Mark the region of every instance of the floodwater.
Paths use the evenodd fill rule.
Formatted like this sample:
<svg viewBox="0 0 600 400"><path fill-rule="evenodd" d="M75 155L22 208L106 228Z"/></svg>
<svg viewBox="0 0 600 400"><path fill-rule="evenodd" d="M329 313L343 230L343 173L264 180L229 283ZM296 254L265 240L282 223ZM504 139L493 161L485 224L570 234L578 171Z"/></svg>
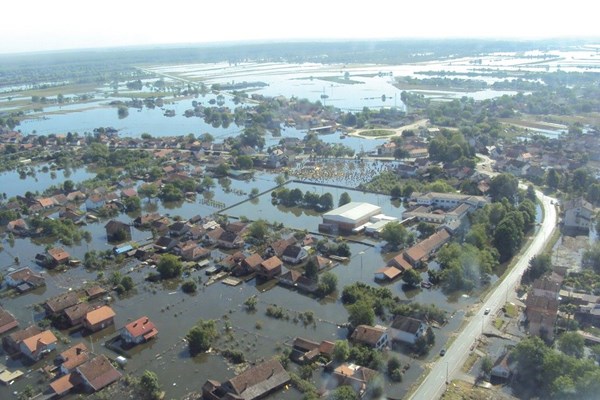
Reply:
<svg viewBox="0 0 600 400"><path fill-rule="evenodd" d="M484 80L489 83L513 79L509 74L525 71L567 71L580 72L600 67L600 56L592 49L578 49L573 51L551 52L546 54L559 56L541 62L540 53L506 53L490 54L474 57L397 65L337 65L310 63L243 63L232 65L226 63L171 65L154 66L147 69L161 75L167 83L182 79L192 84L204 83L208 87L216 83L263 82L268 86L249 88L249 92L265 95L304 98L340 108L345 111L359 111L366 107L371 108L392 107L405 108L399 97L402 91L393 86L395 77L406 76L421 78L444 76L444 70L453 73L455 78ZM132 92L121 85L116 93L110 86L99 87L93 94L96 99L88 103L47 107L41 112L32 112L18 127L23 133L62 134L70 131L82 134L100 126L117 128L125 136L139 137L144 132L157 136L170 136L209 133L218 138L239 133L241 128L232 123L228 128L214 128L196 117L187 118L183 116L184 110L192 108L191 101L195 100L204 105L208 105L208 101L215 98L214 94L192 98L166 96L164 108L140 109L130 108L127 118L119 119L116 108L107 105L112 100L127 100ZM434 99L443 100L465 96L480 100L488 99L517 92L484 89L479 91L465 92L416 90ZM509 73L505 78L489 77L489 72L502 71ZM232 109L236 107L230 96L225 96L224 105ZM169 109L175 110L175 117L167 117L162 114ZM10 108L11 104L7 100L1 106ZM141 91L149 92L148 86L144 85ZM424 72L434 72L440 75L429 75ZM154 79L144 79L145 85Z"/></svg>
<svg viewBox="0 0 600 400"><path fill-rule="evenodd" d="M156 284L145 282L144 278L152 269L145 267L130 271L133 263L121 269L121 273L130 275L137 285L132 294L116 299L111 305L117 313L114 327L83 338L79 331L62 331L65 340L73 344L81 340L97 353L102 353L114 358L117 354L104 347L104 343L118 334L118 329L133 319L146 315L158 326L158 339L133 349L124 372L141 373L147 368L156 372L169 398L177 398L192 390L199 390L206 379L225 380L235 375L235 371L215 354L191 358L183 339L187 331L200 319L216 319L221 334L217 347L243 350L250 362L273 357L297 335L318 341L344 339L348 330L339 326L347 321L347 314L339 299L330 298L319 300L275 285L252 280L234 288L218 283L201 287L196 295L185 295L179 287L181 281ZM1 273L6 274L10 269L26 265L46 276L47 286L19 297L2 299L2 305L14 313L24 328L30 321L38 321L44 317L31 306L42 303L49 298L97 279L98 271L87 271L82 267L71 268L68 272L46 272L33 263L34 254L45 251L45 244L26 239L15 239L13 246L5 238L0 256ZM256 200L244 202L224 212L230 216L281 222L287 227L316 231L321 218L315 211L271 205L271 194L267 192ZM383 254L379 242L357 235L360 243L350 242L351 260L338 265L332 270L338 278L338 290L360 280L375 285L374 272L395 254ZM462 309L474 303L474 297L448 296L438 290L406 289L400 281L387 285L402 300L435 304L454 316L448 326L436 332L436 345L427 359L436 355L454 329L460 325ZM399 217L403 209L401 205L390 202L388 196L365 193L356 190L326 187L314 184L290 183L289 188L332 193L336 205L342 191L348 192L353 201L368 201L382 207L384 213ZM214 188L214 198L228 205L245 201L250 188L255 187L262 192L274 187L273 174L258 173L249 182L232 180L228 192L219 186ZM106 241L105 220L82 227L93 235L90 243L83 242L64 248L74 257L82 259L88 249L106 250L114 246ZM8 388L0 386L0 398L11 398L10 392L22 390L26 385L38 382L45 388L48 383L37 370L45 361L27 367L17 361L5 359L8 368L28 371L27 375ZM198 195L196 200L175 205L156 204L157 211L189 218L197 214L206 215L219 210L203 203L204 196ZM414 360L397 348L394 353L411 366L402 384L386 383L387 393L401 396L422 372L421 360ZM276 320L264 314L270 303L286 308L289 316L288 320ZM298 312L313 311L317 323L306 326L294 320ZM242 302L256 294L259 300L257 312L247 313ZM141 243L152 234L132 228L132 239ZM294 390L277 393L273 398L298 399L302 396ZM203 271L193 271L188 279L207 281ZM116 219L129 223L136 216L123 214ZM213 259L224 255L217 250L213 250ZM19 182L18 176L13 174L10 181ZM103 273L108 277L113 271L109 269ZM21 265L13 264L17 255Z"/></svg>
<svg viewBox="0 0 600 400"><path fill-rule="evenodd" d="M23 195L28 191L35 193L37 190L40 194L49 187L62 185L65 180L70 180L76 184L95 177L94 173L90 172L85 168L76 168L59 170L43 169L50 166L44 164L39 165L28 165L24 167L26 171L33 171L32 174L23 176L15 170L2 172L0 174L0 182L4 183L0 189L1 193L5 193L8 198L19 195Z"/></svg>
<svg viewBox="0 0 600 400"><path fill-rule="evenodd" d="M105 342L115 336L124 324L143 315L147 316L159 327L158 339L133 349L125 371L139 374L147 368L156 372L168 398L177 398L192 390L199 390L206 379L226 380L236 374L218 355L210 354L190 358L183 336L200 319L217 319L220 335L217 347L242 350L251 362L274 356L297 335L318 341L346 338L347 330L339 326L347 321L347 312L337 297L320 300L268 283L250 281L233 288L220 283L204 287L195 295L184 294L179 288L180 282L153 284L143 281L151 267L131 270L133 263L121 269L121 273L131 275L137 285L132 294L114 300L112 305L117 314L115 327L84 337L78 332L62 331L65 341L72 343L82 340L95 351L114 358L117 354L103 346ZM396 74L409 70L413 73L428 68L446 69L452 67L469 70L469 60L449 65L444 63L390 67L368 66L355 69L334 68L324 71L321 65L296 66L285 64L256 66L256 70L241 68L226 80L227 67L202 66L162 67L161 73L187 73L190 79L205 76L206 83L252 80L256 77L270 85L257 91L262 94L306 97L347 109L400 105L398 92L390 83L391 76L376 76L378 71ZM65 106L60 111L73 111L25 121L19 127L25 134L34 131L40 134L75 132L84 133L100 126L114 126L124 136L138 137L145 132L158 136L210 133L218 138L239 133L240 128L232 124L227 128L213 128L198 118L186 118L182 115L194 99L186 98L164 106L175 111L176 117L165 117L161 109L130 109L128 118L119 119L115 108L102 106L101 100L90 110L85 105ZM272 205L269 191L257 199L245 202L252 187L264 193L275 186L273 174L257 172L252 179L245 181L230 180L229 190L219 184L209 192L197 195L195 200L172 204L144 203L145 209L185 218L210 215L222 209L207 201L212 199L229 206L243 202L223 212L233 217L245 217L283 223L285 227L316 231L322 216L314 211ZM60 293L97 279L98 271L88 271L80 266L61 273L44 271L33 263L34 254L45 251L47 243L18 238L12 243L4 236L0 256L0 273L5 274L12 268L28 266L46 276L47 286L21 296L1 299L2 306L14 313L23 327L44 317L32 307ZM460 293L449 296L438 290L408 289L399 281L386 286L402 300L436 305L451 315L450 324L436 331L436 343L429 356L422 360L415 360L400 351L394 350L403 362L411 365L401 384L386 383L386 394L401 397L422 372L422 364L434 358L465 317L464 310L477 301L476 296L464 297ZM375 285L373 273L395 254L384 254L378 242L359 236L360 243L350 243L352 257L348 262L337 265L332 271L338 278L338 288L360 281ZM22 179L16 171L1 174L2 189L8 197L61 184L66 178L78 183L94 175L84 168L72 169L69 174L56 170L56 179L36 167L36 174ZM367 201L382 207L384 213L399 217L403 210L402 204L391 203L388 196L366 193L351 189L371 176L356 176L353 181L334 177L322 183L350 186L346 189L327 187L315 184L290 183L289 187L317 193L331 192L336 205L341 192L348 192L353 201ZM0 387L0 399L11 398L28 384L47 387L48 382L38 371L51 357L32 366L6 358L2 361L12 370L19 367L27 375L9 387ZM74 257L82 260L87 250L110 250L114 244L107 243L103 220L82 227L93 236L89 244L84 241L64 248ZM380 141L348 137L343 140L334 134L321 136L324 141L348 145L357 151L371 152ZM266 316L265 311L270 303L286 308L290 320L276 320ZM363 82L355 84L333 83L316 78L320 76L343 76L347 69L351 80ZM293 320L296 313L314 311L317 323L307 326ZM242 304L247 298L257 294L259 301L257 312L247 313ZM296 399L302 396L292 389L270 397L280 399ZM132 240L142 242L152 234L132 228ZM283 136L303 137L305 133L292 127L282 131ZM189 278L207 282L203 271L194 271ZM123 214L115 219L130 223L136 215ZM267 137L267 146L278 143L279 137ZM195 99L206 104L212 95ZM213 250L213 259L222 256L221 252ZM113 270L103 271L108 276Z"/></svg>
<svg viewBox="0 0 600 400"><path fill-rule="evenodd" d="M143 109L129 108L129 115L124 118L119 118L117 108L106 105L109 101L92 103L97 105L92 107L88 104L79 104L48 107L44 112L50 110L58 113L44 115L36 119L41 113L35 113L30 116L34 119L26 119L16 128L25 134L35 132L40 135L75 133L82 135L86 132L92 132L94 128L103 127L112 127L118 130L123 137L139 137L144 133L149 133L154 136L175 136L186 135L190 133L197 135L208 132L219 138L238 134L242 131L234 122L227 127L215 128L205 123L203 119L198 117L184 117L185 110L193 108L192 104L194 100L207 106L210 98L199 96L198 99L192 98L177 101L167 104L162 108L157 107L152 109L144 107ZM171 117L164 116L165 110L175 110L175 116Z"/></svg>

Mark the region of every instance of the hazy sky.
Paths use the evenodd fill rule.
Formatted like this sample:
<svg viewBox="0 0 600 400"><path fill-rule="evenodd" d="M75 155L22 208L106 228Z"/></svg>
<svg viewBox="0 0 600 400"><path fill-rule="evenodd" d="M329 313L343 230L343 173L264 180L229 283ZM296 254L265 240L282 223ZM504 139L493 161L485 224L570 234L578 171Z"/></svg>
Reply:
<svg viewBox="0 0 600 400"><path fill-rule="evenodd" d="M600 30L597 26L597 9L590 0L572 0L561 2L533 0L418 0L363 1L315 0L290 1L280 0L177 0L159 1L119 0L84 1L80 0L19 0L5 2L2 7L3 18L0 24L0 53L76 48L105 47L145 44L225 42L250 40L395 38L420 37L545 38L587 36L600 37Z"/></svg>

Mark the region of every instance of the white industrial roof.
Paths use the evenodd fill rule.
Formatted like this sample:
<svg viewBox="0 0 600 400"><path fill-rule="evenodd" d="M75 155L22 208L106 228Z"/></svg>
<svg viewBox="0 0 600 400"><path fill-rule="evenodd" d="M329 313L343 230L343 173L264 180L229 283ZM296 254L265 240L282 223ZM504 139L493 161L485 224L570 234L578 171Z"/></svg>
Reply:
<svg viewBox="0 0 600 400"><path fill-rule="evenodd" d="M362 218L381 213L381 207L369 203L359 202L351 202L343 206L325 213L323 217L334 221L349 223L354 223Z"/></svg>

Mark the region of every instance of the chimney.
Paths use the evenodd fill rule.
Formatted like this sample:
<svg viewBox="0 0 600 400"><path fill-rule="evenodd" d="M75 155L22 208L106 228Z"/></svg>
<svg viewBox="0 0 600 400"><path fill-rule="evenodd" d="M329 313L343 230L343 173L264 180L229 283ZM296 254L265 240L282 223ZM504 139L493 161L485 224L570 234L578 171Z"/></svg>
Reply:
<svg viewBox="0 0 600 400"><path fill-rule="evenodd" d="M144 322L144 324L146 324L150 321L149 320L147 317Z"/></svg>
<svg viewBox="0 0 600 400"><path fill-rule="evenodd" d="M76 355L79 356L81 354L83 350L79 347L77 347L76 350Z"/></svg>

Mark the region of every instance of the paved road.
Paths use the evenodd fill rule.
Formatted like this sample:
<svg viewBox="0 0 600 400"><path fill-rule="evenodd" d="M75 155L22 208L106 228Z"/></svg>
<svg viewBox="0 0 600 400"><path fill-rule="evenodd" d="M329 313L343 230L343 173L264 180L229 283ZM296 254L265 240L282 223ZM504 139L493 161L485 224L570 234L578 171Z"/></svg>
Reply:
<svg viewBox="0 0 600 400"><path fill-rule="evenodd" d="M430 400L439 398L444 392L447 381L451 381L459 371L469 355L471 346L482 333L485 324L489 323L494 313L503 306L509 293L514 290L527 266L531 258L541 252L550 238L553 230L557 223L557 214L554 204L555 200L542 194L541 192L537 192L537 196L541 200L544 210L544 219L529 247L521 254L518 261L512 270L493 292L489 294L475 314L447 350L445 355L432 364L431 370L419 387L413 393L410 399L419 400ZM484 313L485 308L490 308L491 312L487 317Z"/></svg>

